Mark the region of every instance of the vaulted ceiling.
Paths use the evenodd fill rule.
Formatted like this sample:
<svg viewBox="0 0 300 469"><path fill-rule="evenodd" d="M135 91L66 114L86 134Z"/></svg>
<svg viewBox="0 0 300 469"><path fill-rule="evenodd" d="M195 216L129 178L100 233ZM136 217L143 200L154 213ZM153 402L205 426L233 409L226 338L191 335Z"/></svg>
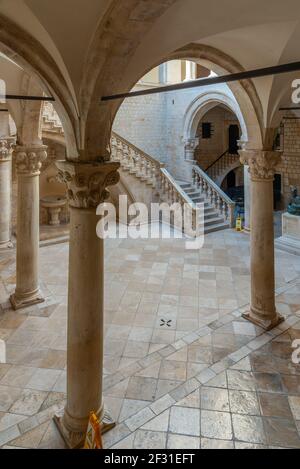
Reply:
<svg viewBox="0 0 300 469"><path fill-rule="evenodd" d="M129 90L140 77L175 51L191 43L208 45L232 57L244 69L270 66L299 60L300 26L300 0L221 0L104 0L1 0L0 5L0 15L13 22L33 40L32 46L38 43L43 51L47 51L47 66L41 66L37 74L48 83L51 91L61 97L67 88L69 94L64 105L74 122L80 115L80 122L76 131L80 136L80 147L97 141L103 152L107 136L99 137L97 133L104 120L112 120L120 103L99 105L99 99L102 95ZM292 78L298 75L297 74L255 79L254 84L261 102L265 124L269 126L281 103L290 104ZM0 30L0 41L13 50L12 38L4 40L3 21ZM53 64L58 68L48 80L46 71L51 66L54 71ZM33 68L39 68L38 57L34 56L34 63ZM63 83L61 90L55 89L58 82ZM26 61L30 62L28 50L27 54Z"/></svg>

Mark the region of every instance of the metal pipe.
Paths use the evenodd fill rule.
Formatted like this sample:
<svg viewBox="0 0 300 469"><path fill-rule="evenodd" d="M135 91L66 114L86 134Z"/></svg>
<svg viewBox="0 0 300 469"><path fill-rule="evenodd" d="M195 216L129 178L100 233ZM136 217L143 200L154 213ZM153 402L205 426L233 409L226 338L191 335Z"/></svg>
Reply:
<svg viewBox="0 0 300 469"><path fill-rule="evenodd" d="M148 89L148 90L135 91L127 93L122 93L114 95L101 97L102 102L134 97L147 95L167 92L214 85L218 84L225 83L268 76L294 72L296 71L300 71L300 61L291 63L242 72L226 75L218 77L199 79L187 82Z"/></svg>

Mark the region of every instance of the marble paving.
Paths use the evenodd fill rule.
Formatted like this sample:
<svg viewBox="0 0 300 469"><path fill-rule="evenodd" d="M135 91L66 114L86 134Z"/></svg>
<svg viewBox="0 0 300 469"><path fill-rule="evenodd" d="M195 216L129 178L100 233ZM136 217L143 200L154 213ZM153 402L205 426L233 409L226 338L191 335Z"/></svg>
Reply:
<svg viewBox="0 0 300 469"><path fill-rule="evenodd" d="M117 427L105 436L105 447L136 448L299 447L300 366L291 364L291 342L300 337L300 258L276 251L276 266L277 308L288 319L279 329L267 334L242 319L240 314L247 309L249 298L249 239L247 235L229 231L207 235L204 248L198 252L185 250L184 240L110 240L106 242L105 327L105 366L104 393L107 406L118 423ZM15 284L15 253L0 256L1 285L0 338L5 343L6 363L0 364L0 447L49 448L64 447L52 421L53 413L62 408L65 401L66 323L68 244L60 244L41 248L41 285L47 299L45 303L16 313L11 310L7 299Z"/></svg>

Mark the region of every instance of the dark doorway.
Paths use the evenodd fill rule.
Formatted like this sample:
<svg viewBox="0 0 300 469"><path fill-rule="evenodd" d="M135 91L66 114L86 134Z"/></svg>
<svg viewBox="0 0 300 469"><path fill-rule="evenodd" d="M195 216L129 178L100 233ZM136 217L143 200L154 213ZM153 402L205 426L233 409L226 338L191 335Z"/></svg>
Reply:
<svg viewBox="0 0 300 469"><path fill-rule="evenodd" d="M281 208L281 195L282 179L281 174L275 174L274 183L273 182L274 192L274 210L280 210Z"/></svg>
<svg viewBox="0 0 300 469"><path fill-rule="evenodd" d="M234 171L231 171L227 176L227 187L228 189L232 188L236 186L236 175Z"/></svg>
<svg viewBox="0 0 300 469"><path fill-rule="evenodd" d="M229 128L229 153L232 154L238 154L238 140L240 139L240 135L239 126L237 125L230 125Z"/></svg>

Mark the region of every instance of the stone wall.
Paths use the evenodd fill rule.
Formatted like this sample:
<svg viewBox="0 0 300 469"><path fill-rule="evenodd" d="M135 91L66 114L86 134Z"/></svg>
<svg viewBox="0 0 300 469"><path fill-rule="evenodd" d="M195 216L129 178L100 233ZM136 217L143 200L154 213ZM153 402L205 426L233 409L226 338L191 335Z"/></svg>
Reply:
<svg viewBox="0 0 300 469"><path fill-rule="evenodd" d="M282 204L282 209L286 209L291 197L291 186L295 186L298 188L298 192L300 195L300 119L289 117L285 117L283 120L283 147L284 151L281 164L277 168L277 173L282 175L282 193L283 197Z"/></svg>
<svg viewBox="0 0 300 469"><path fill-rule="evenodd" d="M227 150L229 146L228 130L230 125L240 125L234 114L220 106L217 106L207 113L199 122L197 133L200 137L199 145L195 151L195 157L203 169L205 169L217 159L221 156L221 154ZM206 122L210 122L212 125L212 135L210 139L205 139L201 138L201 131L202 123Z"/></svg>
<svg viewBox="0 0 300 469"><path fill-rule="evenodd" d="M167 117L166 94L155 94L145 96L127 99L123 103L118 112L112 129L121 136L142 150L160 161L164 162L166 158L166 148L167 144L166 131ZM137 86L135 90L145 89L145 87Z"/></svg>
<svg viewBox="0 0 300 469"><path fill-rule="evenodd" d="M200 90L196 88L183 91L171 92L126 99L123 103L117 115L113 126L113 130L139 148L153 157L166 164L166 167L175 178L189 181L191 176L191 164L186 162L185 155L184 126L188 109L200 94L211 92L211 87L204 87ZM227 85L220 85L218 90L234 99L232 94ZM140 85L136 85L135 90L143 89ZM218 149L215 156L217 158L221 154Z"/></svg>

